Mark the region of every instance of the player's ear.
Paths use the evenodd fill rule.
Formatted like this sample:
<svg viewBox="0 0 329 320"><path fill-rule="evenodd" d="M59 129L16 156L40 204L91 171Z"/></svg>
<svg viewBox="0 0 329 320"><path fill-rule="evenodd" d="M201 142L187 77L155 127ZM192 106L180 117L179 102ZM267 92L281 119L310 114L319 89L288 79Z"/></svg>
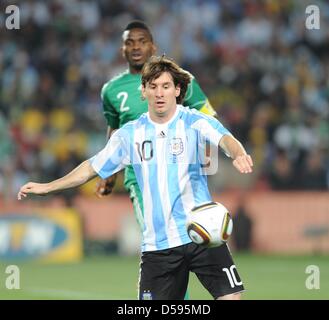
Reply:
<svg viewBox="0 0 329 320"><path fill-rule="evenodd" d="M157 51L157 47L153 42L152 47L152 55L155 55Z"/></svg>
<svg viewBox="0 0 329 320"><path fill-rule="evenodd" d="M179 86L178 84L175 88L175 94L176 98L179 97L179 96L181 92L180 84Z"/></svg>
<svg viewBox="0 0 329 320"><path fill-rule="evenodd" d="M125 45L121 46L120 51L122 57L125 58L125 55L124 46Z"/></svg>
<svg viewBox="0 0 329 320"><path fill-rule="evenodd" d="M141 98L142 100L146 100L146 96L145 89L144 85L141 85Z"/></svg>

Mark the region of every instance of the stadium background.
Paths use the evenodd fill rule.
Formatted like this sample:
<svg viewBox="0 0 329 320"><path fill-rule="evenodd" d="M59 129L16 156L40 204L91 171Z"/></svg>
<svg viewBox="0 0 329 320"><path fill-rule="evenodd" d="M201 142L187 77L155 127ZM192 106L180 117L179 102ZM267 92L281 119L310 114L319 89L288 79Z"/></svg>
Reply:
<svg viewBox="0 0 329 320"><path fill-rule="evenodd" d="M195 75L219 115L220 119L246 147L255 160L255 172L251 177L240 176L234 172L229 161L221 155L218 174L210 177L210 187L215 199L225 204L235 218L234 236L229 242L248 290L244 296L249 299L329 299L329 153L329 4L325 1L270 0L258 1L131 1L65 1L61 0L47 1L21 1L1 1L0 12L0 270L0 298L11 299L39 298L44 299L135 299L138 273L139 236L129 199L122 186L122 175L115 189L115 194L100 200L94 194L96 180L81 189L18 203L15 199L19 186L29 180L48 181L65 174L83 160L98 151L105 142L106 123L102 113L100 90L103 84L127 66L119 52L122 30L130 20L136 18L145 20L153 31L159 54L165 53ZM17 264L21 271L21 290L7 290L4 285L6 277L5 268L9 263ZM29 224L24 216L47 217L57 228L57 238L44 247L48 225ZM5 7L14 3L20 8L20 30L5 29ZM308 4L318 5L320 12L320 30L307 30L305 10ZM321 273L321 287L317 290L308 290L305 285L308 275L305 271L308 265L319 266ZM193 277L190 290L192 299L210 298Z"/></svg>

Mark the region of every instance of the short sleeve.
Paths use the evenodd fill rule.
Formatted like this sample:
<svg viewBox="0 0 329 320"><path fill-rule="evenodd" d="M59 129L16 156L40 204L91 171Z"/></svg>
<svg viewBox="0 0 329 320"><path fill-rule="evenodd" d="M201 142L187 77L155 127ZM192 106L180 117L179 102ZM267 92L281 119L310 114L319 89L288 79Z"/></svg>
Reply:
<svg viewBox="0 0 329 320"><path fill-rule="evenodd" d="M95 171L100 177L104 179L109 177L117 172L121 170L130 164L130 160L127 146L128 144L127 137L123 136L124 131L120 129L114 133L108 141L104 149L88 160Z"/></svg>
<svg viewBox="0 0 329 320"><path fill-rule="evenodd" d="M192 128L196 129L200 135L205 141L209 141L212 144L218 146L221 139L224 135L231 135L231 133L216 119L212 117L206 115L202 115L192 124Z"/></svg>
<svg viewBox="0 0 329 320"><path fill-rule="evenodd" d="M112 128L115 129L119 128L119 115L110 100L110 84L106 83L103 87L101 91L101 96L103 111L104 116L107 122L107 125Z"/></svg>

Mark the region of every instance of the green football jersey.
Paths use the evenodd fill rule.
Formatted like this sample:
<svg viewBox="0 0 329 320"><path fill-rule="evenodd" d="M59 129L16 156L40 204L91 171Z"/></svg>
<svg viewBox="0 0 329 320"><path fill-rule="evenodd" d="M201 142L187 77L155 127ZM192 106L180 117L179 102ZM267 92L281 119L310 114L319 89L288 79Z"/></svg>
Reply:
<svg viewBox="0 0 329 320"><path fill-rule="evenodd" d="M109 127L116 129L121 127L129 121L138 119L142 114L148 111L148 104L146 100L142 100L141 89L141 74L131 74L128 69L126 71L113 78L104 85L101 91L101 95L103 106L103 112ZM193 76L188 88L182 105L197 109L207 114L215 115L216 113L210 104L206 96ZM124 183L127 190L132 183L137 183L132 167L130 166L125 169L125 178Z"/></svg>

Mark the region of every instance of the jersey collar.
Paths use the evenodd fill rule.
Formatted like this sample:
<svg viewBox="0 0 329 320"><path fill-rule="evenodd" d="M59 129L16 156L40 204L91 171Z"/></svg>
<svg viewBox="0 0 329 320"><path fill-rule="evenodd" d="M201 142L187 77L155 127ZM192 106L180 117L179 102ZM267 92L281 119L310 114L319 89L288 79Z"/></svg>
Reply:
<svg viewBox="0 0 329 320"><path fill-rule="evenodd" d="M174 114L167 122L161 123L154 122L150 117L149 112L146 112L147 118L149 122L156 126L160 126L159 125L163 126L167 126L171 124L176 118L178 115L180 111L183 106L178 104L177 106L176 104L176 109Z"/></svg>

